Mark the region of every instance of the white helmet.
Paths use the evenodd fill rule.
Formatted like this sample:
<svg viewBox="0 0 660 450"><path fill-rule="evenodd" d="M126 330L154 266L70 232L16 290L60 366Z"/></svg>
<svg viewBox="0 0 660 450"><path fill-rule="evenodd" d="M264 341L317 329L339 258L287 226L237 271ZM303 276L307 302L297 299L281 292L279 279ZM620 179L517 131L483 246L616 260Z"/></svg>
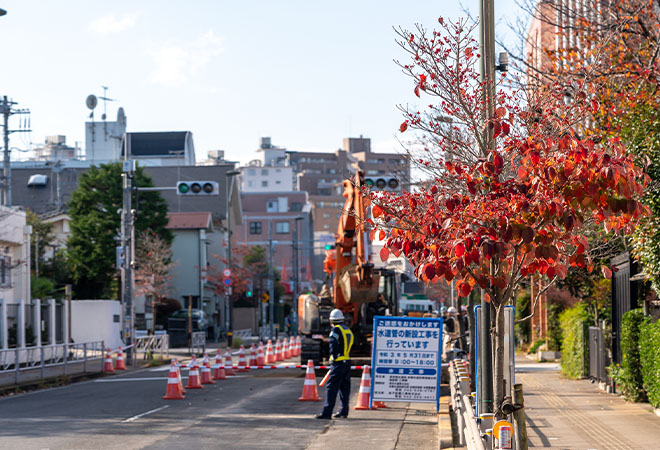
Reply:
<svg viewBox="0 0 660 450"><path fill-rule="evenodd" d="M341 322L344 320L344 316L341 310L337 309L333 309L330 314L330 321L335 322Z"/></svg>
<svg viewBox="0 0 660 450"><path fill-rule="evenodd" d="M457 309L455 307L451 306L452 307L449 307L447 311L449 315L450 314L457 314Z"/></svg>

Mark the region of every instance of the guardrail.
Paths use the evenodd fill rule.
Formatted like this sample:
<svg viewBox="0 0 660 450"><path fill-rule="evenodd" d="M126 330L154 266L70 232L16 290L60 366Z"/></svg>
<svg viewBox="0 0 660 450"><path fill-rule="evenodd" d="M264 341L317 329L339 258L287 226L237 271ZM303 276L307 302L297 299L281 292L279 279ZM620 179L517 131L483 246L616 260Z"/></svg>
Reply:
<svg viewBox="0 0 660 450"><path fill-rule="evenodd" d="M453 409L456 415L459 441L459 445L464 445L470 450L485 450L488 438L482 440L482 435L479 428L471 398L469 379L465 365L464 360L454 360L449 363L450 385ZM489 444L487 448L491 448Z"/></svg>
<svg viewBox="0 0 660 450"><path fill-rule="evenodd" d="M77 369L82 363L82 372L86 373L90 371L88 366L88 362L102 361L104 356L104 345L103 340L83 343L62 344L34 347L28 347L0 350L0 385L13 383L18 384L22 381L39 381L51 376L70 374L69 366L76 364ZM24 375L29 372L30 376L25 378ZM103 370L100 364L98 371ZM79 373L80 370L73 370ZM55 368L60 370L50 370Z"/></svg>
<svg viewBox="0 0 660 450"><path fill-rule="evenodd" d="M142 359L150 359L152 355L157 354L163 359L169 357L169 335L165 334L154 335L140 336L135 338L135 347L136 357L139 353L143 353Z"/></svg>

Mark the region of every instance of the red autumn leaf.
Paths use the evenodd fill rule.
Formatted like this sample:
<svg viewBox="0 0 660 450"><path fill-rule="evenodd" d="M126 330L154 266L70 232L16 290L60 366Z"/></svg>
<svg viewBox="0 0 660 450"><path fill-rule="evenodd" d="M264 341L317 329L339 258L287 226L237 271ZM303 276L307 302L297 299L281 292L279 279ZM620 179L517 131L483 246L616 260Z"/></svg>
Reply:
<svg viewBox="0 0 660 450"><path fill-rule="evenodd" d="M463 244L460 243L456 245L455 250L455 255L460 258L461 257L463 256L465 252L465 248Z"/></svg>
<svg viewBox="0 0 660 450"><path fill-rule="evenodd" d="M495 111L495 118L499 119L503 118L506 114L506 108L505 108L501 106L499 107L497 107Z"/></svg>
<svg viewBox="0 0 660 450"><path fill-rule="evenodd" d="M407 122L403 122L400 126L400 132L402 133L406 131L408 127L408 123Z"/></svg>
<svg viewBox="0 0 660 450"><path fill-rule="evenodd" d="M510 127L509 123L505 122L502 122L502 129L501 133L504 137L505 136L509 135L510 131Z"/></svg>
<svg viewBox="0 0 660 450"><path fill-rule="evenodd" d="M604 277L608 279L611 279L612 275L612 270L608 267L604 265L601 266L601 270L602 272Z"/></svg>
<svg viewBox="0 0 660 450"><path fill-rule="evenodd" d="M458 294L462 297L468 297L472 290L472 285L471 287L469 283L463 282L460 287Z"/></svg>
<svg viewBox="0 0 660 450"><path fill-rule="evenodd" d="M409 38L409 41L407 42L412 43L414 40L414 36L412 33Z"/></svg>
<svg viewBox="0 0 660 450"><path fill-rule="evenodd" d="M379 231L379 236L378 236L381 241L386 237L386 233L382 230Z"/></svg>
<svg viewBox="0 0 660 450"><path fill-rule="evenodd" d="M432 280L435 276L435 268L433 264L428 264L425 266L424 273L429 280Z"/></svg>
<svg viewBox="0 0 660 450"><path fill-rule="evenodd" d="M415 85L414 92L417 97L420 97L420 88L418 84L416 87Z"/></svg>
<svg viewBox="0 0 660 450"><path fill-rule="evenodd" d="M390 251L388 248L384 247L380 250L379 254L381 261L385 262L389 258L390 252Z"/></svg>
<svg viewBox="0 0 660 450"><path fill-rule="evenodd" d="M380 217L383 213L382 209L377 205L374 205L372 209L372 214L374 218L376 218Z"/></svg>

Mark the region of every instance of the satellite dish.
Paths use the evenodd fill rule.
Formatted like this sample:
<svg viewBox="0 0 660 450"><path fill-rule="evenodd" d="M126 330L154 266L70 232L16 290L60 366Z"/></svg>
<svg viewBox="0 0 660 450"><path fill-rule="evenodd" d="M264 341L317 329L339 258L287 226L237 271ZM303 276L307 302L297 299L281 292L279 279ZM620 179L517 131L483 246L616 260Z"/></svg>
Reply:
<svg viewBox="0 0 660 450"><path fill-rule="evenodd" d="M123 107L119 107L117 113L117 122L121 124L122 125L126 125L126 117Z"/></svg>
<svg viewBox="0 0 660 450"><path fill-rule="evenodd" d="M91 94L86 98L86 106L91 110L92 110L97 106L98 102L97 98L95 95Z"/></svg>

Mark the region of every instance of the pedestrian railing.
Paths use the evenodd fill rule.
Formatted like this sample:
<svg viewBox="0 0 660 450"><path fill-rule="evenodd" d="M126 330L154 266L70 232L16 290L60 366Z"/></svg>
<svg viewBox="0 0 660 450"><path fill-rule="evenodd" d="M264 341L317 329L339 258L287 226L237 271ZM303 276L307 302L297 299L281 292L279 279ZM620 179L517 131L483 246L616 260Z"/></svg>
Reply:
<svg viewBox="0 0 660 450"><path fill-rule="evenodd" d="M94 361L102 361L104 354L104 344L102 340L92 342L50 345L44 346L19 348L0 350L0 385L13 383L18 384L23 381L36 381L46 379L50 374L65 375L72 373L71 365L75 364L74 372L102 371L102 365L89 371L88 363ZM60 370L49 371L52 367Z"/></svg>
<svg viewBox="0 0 660 450"><path fill-rule="evenodd" d="M142 358L146 360L151 358L154 355L158 354L161 359L169 358L169 337L167 334L140 336L135 338L135 350L138 357L142 352Z"/></svg>
<svg viewBox="0 0 660 450"><path fill-rule="evenodd" d="M189 349L191 354L201 354L205 352L206 348L206 333L202 331L192 332L191 339L191 348Z"/></svg>

